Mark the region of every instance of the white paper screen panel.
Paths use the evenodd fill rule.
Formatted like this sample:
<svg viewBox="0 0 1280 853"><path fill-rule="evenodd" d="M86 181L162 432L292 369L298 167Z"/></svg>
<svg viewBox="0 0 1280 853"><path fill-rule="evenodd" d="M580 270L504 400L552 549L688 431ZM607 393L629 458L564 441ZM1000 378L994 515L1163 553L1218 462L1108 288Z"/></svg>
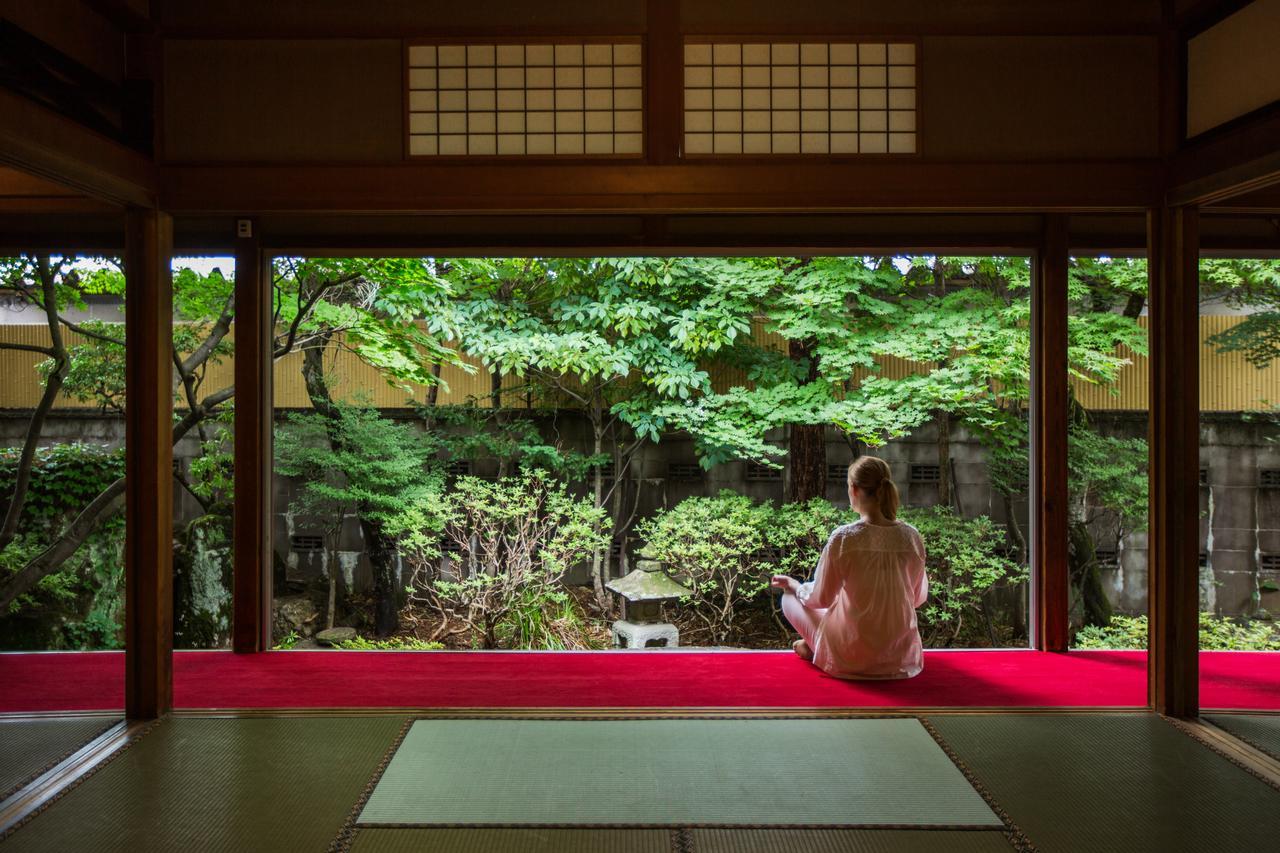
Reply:
<svg viewBox="0 0 1280 853"><path fill-rule="evenodd" d="M643 107L641 46L639 41L598 41L566 40L547 43L410 44L407 48L407 110L408 156L640 156L643 152Z"/></svg>
<svg viewBox="0 0 1280 853"><path fill-rule="evenodd" d="M684 50L684 153L689 156L807 154L913 154L917 152L916 91L917 48L913 42L776 42L758 43L716 41L709 43L686 43Z"/></svg>

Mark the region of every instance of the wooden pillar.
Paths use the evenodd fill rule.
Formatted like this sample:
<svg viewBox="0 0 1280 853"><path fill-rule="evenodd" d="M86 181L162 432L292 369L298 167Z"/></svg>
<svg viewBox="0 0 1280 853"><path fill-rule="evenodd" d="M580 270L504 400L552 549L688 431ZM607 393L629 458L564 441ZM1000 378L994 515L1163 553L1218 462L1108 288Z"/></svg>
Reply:
<svg viewBox="0 0 1280 853"><path fill-rule="evenodd" d="M168 712L172 702L172 610L173 470L172 293L171 268L172 224L169 215L152 209L130 208L126 214L126 549L125 553L126 597L126 716L131 719L151 719Z"/></svg>
<svg viewBox="0 0 1280 853"><path fill-rule="evenodd" d="M647 108L645 112L646 132L646 159L652 164L668 164L678 162L683 143L681 124L683 112L683 42L680 30L680 3L673 0L648 0L646 8L646 90Z"/></svg>
<svg viewBox="0 0 1280 853"><path fill-rule="evenodd" d="M1149 698L1154 711L1175 716L1195 716L1198 712L1198 631L1199 467L1198 210L1194 208L1160 208L1148 213L1148 257L1150 284L1149 559Z"/></svg>
<svg viewBox="0 0 1280 853"><path fill-rule="evenodd" d="M1069 247L1066 215L1046 215L1033 278L1032 309L1031 442L1032 611L1035 615L1034 646L1044 651L1065 652L1069 644L1069 580L1067 556L1067 424L1068 420L1067 293Z"/></svg>
<svg viewBox="0 0 1280 853"><path fill-rule="evenodd" d="M271 525L272 471L272 368L273 360L272 291L269 265L261 249L254 220L240 220L241 235L236 239L235 315L236 341L235 364L235 423L234 456L235 480L233 581L233 651L240 653L258 652L271 648L272 566Z"/></svg>

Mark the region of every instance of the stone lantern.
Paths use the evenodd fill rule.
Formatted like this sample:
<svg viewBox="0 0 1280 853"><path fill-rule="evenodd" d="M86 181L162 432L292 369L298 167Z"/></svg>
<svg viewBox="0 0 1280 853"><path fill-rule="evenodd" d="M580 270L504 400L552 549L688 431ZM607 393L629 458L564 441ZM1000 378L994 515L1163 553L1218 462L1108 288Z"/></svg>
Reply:
<svg viewBox="0 0 1280 853"><path fill-rule="evenodd" d="M675 625L660 621L663 602L674 601L688 594L688 590L661 571L661 563L641 556L636 568L624 577L609 582L605 587L623 599L622 619L615 621L612 626L613 646L626 648L675 647L679 644L679 632Z"/></svg>

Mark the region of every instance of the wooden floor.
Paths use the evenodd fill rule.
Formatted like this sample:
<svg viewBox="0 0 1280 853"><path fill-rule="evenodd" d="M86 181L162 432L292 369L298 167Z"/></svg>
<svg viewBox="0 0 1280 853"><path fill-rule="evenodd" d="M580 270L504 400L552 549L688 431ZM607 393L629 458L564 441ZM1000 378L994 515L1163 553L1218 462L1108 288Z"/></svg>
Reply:
<svg viewBox="0 0 1280 853"><path fill-rule="evenodd" d="M75 719L55 737L45 730L46 755L73 755L36 778L32 785L0 803L0 851L93 851L131 853L154 851L311 851L495 853L668 853L892 853L921 850L973 851L1184 851L1273 849L1280 832L1280 762L1207 723L1172 721L1149 713L931 713L921 718L947 753L1004 822L1004 829L981 831L805 827L777 828L683 826L590 828L522 826L359 828L353 818L410 716L392 713L312 712L304 714L185 714L130 728L105 718ZM9 743L21 719L0 720L0 743ZM602 783L601 798L623 795ZM732 709L715 709L716 717L734 716ZM614 762L626 762L625 747L620 747ZM1 750L0 765L13 761Z"/></svg>

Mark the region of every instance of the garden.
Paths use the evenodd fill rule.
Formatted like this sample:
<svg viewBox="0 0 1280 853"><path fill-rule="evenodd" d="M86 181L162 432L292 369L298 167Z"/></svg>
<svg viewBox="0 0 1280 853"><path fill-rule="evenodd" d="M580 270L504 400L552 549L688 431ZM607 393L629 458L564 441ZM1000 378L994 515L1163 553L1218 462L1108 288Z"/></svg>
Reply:
<svg viewBox="0 0 1280 853"><path fill-rule="evenodd" d="M311 648L317 635L344 648L607 649L621 602L609 585L634 571L657 571L684 590L661 606L686 646L784 649L790 634L766 583L773 573L808 579L831 529L850 520L842 470L861 453L885 456L905 489L904 519L921 529L932 591L919 617L929 647L1014 647L1027 644L1030 319L1030 264L1025 257L277 259L274 265L276 392L276 642L280 648ZM5 398L5 447L0 453L0 647L110 649L122 642L124 279L116 260L33 255L0 264L0 289L24 319L0 327L0 356L16 390ZM1145 532L1147 501L1144 399L1129 386L1146 349L1147 272L1142 260L1079 257L1072 261L1068 332L1070 547L1073 628L1081 648L1133 648L1145 644ZM174 631L179 648L222 648L229 640L235 328L231 259L187 259L174 266L175 471ZM1280 262L1211 260L1201 270L1206 304L1235 306L1241 319L1206 341L1206 358L1223 352L1247 359L1250 370L1271 370L1280 323ZM1202 631L1205 648L1280 648L1280 634L1267 606L1270 575L1254 566L1255 596L1242 606L1206 595ZM1240 416L1274 442L1276 404L1261 402Z"/></svg>

